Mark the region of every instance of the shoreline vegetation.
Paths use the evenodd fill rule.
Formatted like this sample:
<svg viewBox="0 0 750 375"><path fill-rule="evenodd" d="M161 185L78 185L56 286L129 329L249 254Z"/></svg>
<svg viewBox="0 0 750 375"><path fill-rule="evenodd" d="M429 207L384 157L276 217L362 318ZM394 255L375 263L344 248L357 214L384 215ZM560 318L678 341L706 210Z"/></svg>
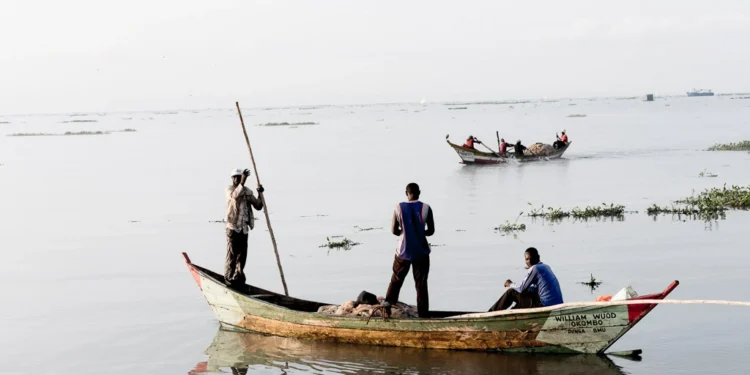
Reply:
<svg viewBox="0 0 750 375"><path fill-rule="evenodd" d="M533 103L529 100L507 100L505 101L488 101L466 102L456 102L442 103L442 105L447 106L452 106L473 105L499 105L514 104L518 104Z"/></svg>
<svg viewBox="0 0 750 375"><path fill-rule="evenodd" d="M720 144L715 144L707 149L706 151L750 151L750 140L745 140L736 143Z"/></svg>
<svg viewBox="0 0 750 375"><path fill-rule="evenodd" d="M566 117L571 118L583 118L588 116L585 114L571 114Z"/></svg>
<svg viewBox="0 0 750 375"><path fill-rule="evenodd" d="M314 125L318 125L318 123L316 122L293 122L291 123L287 122L268 122L270 123L258 124L258 126L301 126Z"/></svg>
<svg viewBox="0 0 750 375"><path fill-rule="evenodd" d="M90 119L76 119L72 120L68 120L62 121L59 123L94 123L98 122L98 120Z"/></svg>
<svg viewBox="0 0 750 375"><path fill-rule="evenodd" d="M76 132L68 131L64 133L16 133L8 134L5 136L12 137L22 137L45 136L67 136L100 135L105 135L118 132L136 132L136 129L127 128L120 130L96 131L78 131Z"/></svg>

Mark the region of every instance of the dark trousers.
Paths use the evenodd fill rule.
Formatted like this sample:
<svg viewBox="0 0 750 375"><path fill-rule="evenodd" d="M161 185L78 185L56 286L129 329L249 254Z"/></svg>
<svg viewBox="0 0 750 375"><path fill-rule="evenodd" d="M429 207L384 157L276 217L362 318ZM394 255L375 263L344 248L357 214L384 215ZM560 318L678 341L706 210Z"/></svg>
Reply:
<svg viewBox="0 0 750 375"><path fill-rule="evenodd" d="M565 142L559 141L555 141L553 144L553 148L555 149L559 149L565 147Z"/></svg>
<svg viewBox="0 0 750 375"><path fill-rule="evenodd" d="M247 259L248 235L241 232L237 232L227 228L227 249L224 274L227 285L240 286L244 285L246 280L244 273L244 269Z"/></svg>
<svg viewBox="0 0 750 375"><path fill-rule="evenodd" d="M413 276L415 284L417 297L417 308L419 317L426 318L429 314L429 307L428 286L427 282L430 264L429 255L425 255L410 262L396 256L393 265L393 274L387 292L385 299L389 303L394 304L398 302L400 290L412 264L413 266Z"/></svg>
<svg viewBox="0 0 750 375"><path fill-rule="evenodd" d="M515 302L513 309L519 309L539 307L543 306L540 300L538 293L536 292L525 291L520 293L513 288L509 288L489 310L489 312L503 310L509 308Z"/></svg>

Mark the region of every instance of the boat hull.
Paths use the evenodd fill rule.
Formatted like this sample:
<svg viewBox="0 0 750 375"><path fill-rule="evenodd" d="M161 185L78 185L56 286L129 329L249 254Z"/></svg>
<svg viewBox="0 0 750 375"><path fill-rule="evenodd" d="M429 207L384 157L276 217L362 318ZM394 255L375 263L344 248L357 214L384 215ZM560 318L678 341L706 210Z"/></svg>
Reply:
<svg viewBox="0 0 750 375"><path fill-rule="evenodd" d="M515 160L520 162L537 161L561 158L572 142L568 143L565 147L554 150L551 154L543 156L525 156L518 159L513 153L509 153L504 157L500 155L468 148L446 141L457 153L463 164L500 164Z"/></svg>
<svg viewBox="0 0 750 375"><path fill-rule="evenodd" d="M518 352L567 353L602 353L657 305L651 304L585 307L561 309L549 312L524 313L522 309L513 314L492 317L405 319L391 319L373 318L368 322L366 318L333 315L295 310L264 301L262 296L273 296L277 299L296 300L269 292L255 296L238 292L225 286L219 275L190 263L186 255L187 265L217 319L225 329L256 332L286 337L360 344L441 349ZM662 298L675 287L675 283L661 294L645 296L638 298ZM321 303L299 300L313 308ZM250 285L250 289L261 290Z"/></svg>

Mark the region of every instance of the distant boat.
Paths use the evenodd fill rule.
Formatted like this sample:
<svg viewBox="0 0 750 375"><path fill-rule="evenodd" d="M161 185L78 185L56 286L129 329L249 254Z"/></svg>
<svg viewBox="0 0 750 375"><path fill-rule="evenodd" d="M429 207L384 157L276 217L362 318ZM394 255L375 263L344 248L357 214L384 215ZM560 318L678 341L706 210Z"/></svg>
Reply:
<svg viewBox="0 0 750 375"><path fill-rule="evenodd" d="M693 91L687 92L687 96L689 97L706 96L714 96L714 93L710 90L698 89L700 90L693 89Z"/></svg>

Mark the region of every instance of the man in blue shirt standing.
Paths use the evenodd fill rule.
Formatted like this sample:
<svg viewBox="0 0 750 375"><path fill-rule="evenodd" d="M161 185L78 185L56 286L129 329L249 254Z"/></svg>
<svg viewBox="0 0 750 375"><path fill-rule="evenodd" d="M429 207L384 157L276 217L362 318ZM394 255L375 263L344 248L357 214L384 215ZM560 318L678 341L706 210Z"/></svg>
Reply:
<svg viewBox="0 0 750 375"><path fill-rule="evenodd" d="M385 298L383 305L390 314L390 305L398 302L400 290L411 266L413 266L413 274L417 295L417 308L419 317L424 318L428 317L429 309L429 302L427 281L430 264L429 254L431 250L426 237L434 234L435 230L433 214L429 205L419 201L420 192L419 187L416 183L409 183L406 188L407 202L401 202L395 209L392 220L392 233L400 237L393 265L393 274Z"/></svg>
<svg viewBox="0 0 750 375"><path fill-rule="evenodd" d="M514 309L519 309L549 306L563 303L562 293L557 279L549 266L541 262L538 251L535 247L530 247L524 252L525 260L528 271L524 279L520 284L516 284L509 280L506 281L504 286L509 288L501 297L488 311L494 311L505 310L515 303Z"/></svg>

